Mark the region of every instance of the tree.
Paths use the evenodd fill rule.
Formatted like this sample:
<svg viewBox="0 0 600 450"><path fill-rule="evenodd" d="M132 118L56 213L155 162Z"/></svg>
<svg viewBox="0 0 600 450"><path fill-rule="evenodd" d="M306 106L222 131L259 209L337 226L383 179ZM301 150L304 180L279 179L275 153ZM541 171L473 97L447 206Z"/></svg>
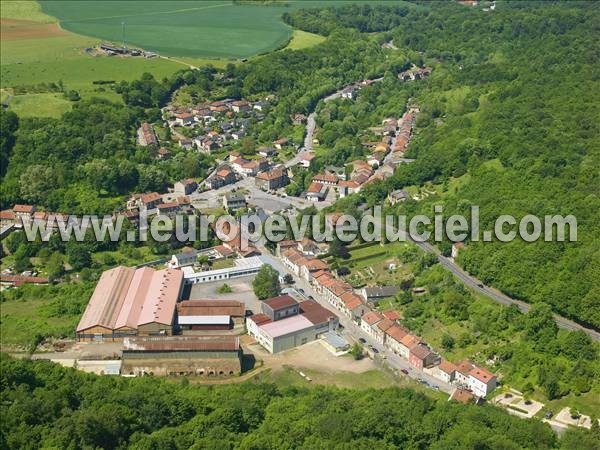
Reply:
<svg viewBox="0 0 600 450"><path fill-rule="evenodd" d="M346 259L349 258L349 253L347 248L337 237L329 244L329 254L338 258Z"/></svg>
<svg viewBox="0 0 600 450"><path fill-rule="evenodd" d="M218 288L216 292L220 294L232 293L232 288L226 283L224 283Z"/></svg>
<svg viewBox="0 0 600 450"><path fill-rule="evenodd" d="M362 358L363 354L363 348L361 344L357 342L355 342L352 346L349 353L352 355L355 360L358 360Z"/></svg>
<svg viewBox="0 0 600 450"><path fill-rule="evenodd" d="M85 244L81 243L74 242L67 245L67 255L69 263L73 268L74 270L79 271L84 268L90 266L92 261L91 254L89 250Z"/></svg>
<svg viewBox="0 0 600 450"><path fill-rule="evenodd" d="M20 244L17 250L14 254L14 268L17 273L23 272L31 267L31 264L27 249L26 244Z"/></svg>
<svg viewBox="0 0 600 450"><path fill-rule="evenodd" d="M285 274L283 278L284 283L288 284L292 284L294 283L294 279L292 275L290 274Z"/></svg>
<svg viewBox="0 0 600 450"><path fill-rule="evenodd" d="M449 351L454 347L455 343L454 339L448 334L444 334L442 337L441 343L444 349L448 351Z"/></svg>
<svg viewBox="0 0 600 450"><path fill-rule="evenodd" d="M279 274L270 264L264 264L257 274L253 282L253 289L256 296L261 300L262 300L280 295L281 289L279 278Z"/></svg>
<svg viewBox="0 0 600 450"><path fill-rule="evenodd" d="M51 282L55 281L63 276L65 272L64 267L63 255L58 252L54 252L50 257L48 261L47 266L48 277Z"/></svg>

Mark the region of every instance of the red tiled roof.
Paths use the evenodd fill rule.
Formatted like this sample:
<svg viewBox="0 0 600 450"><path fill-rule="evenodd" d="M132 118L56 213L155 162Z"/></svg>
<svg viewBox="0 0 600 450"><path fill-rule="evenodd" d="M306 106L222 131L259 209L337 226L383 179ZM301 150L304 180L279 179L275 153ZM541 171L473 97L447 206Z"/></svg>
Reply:
<svg viewBox="0 0 600 450"><path fill-rule="evenodd" d="M401 342L404 337L408 334L404 329L397 325L392 326L386 330L386 334L396 341Z"/></svg>
<svg viewBox="0 0 600 450"><path fill-rule="evenodd" d="M491 379L495 378L495 375L486 369L475 366L469 373L470 376L472 376L478 380L482 382L487 384Z"/></svg>
<svg viewBox="0 0 600 450"><path fill-rule="evenodd" d="M272 321L268 315L261 313L257 314L253 314L250 318L255 324L259 326L263 324L272 322Z"/></svg>
<svg viewBox="0 0 600 450"><path fill-rule="evenodd" d="M15 219L15 215L14 211L10 210L2 210L4 211L0 211L0 219L3 220L13 220Z"/></svg>
<svg viewBox="0 0 600 450"><path fill-rule="evenodd" d="M323 189L323 185L319 183L313 181L307 190L307 192L312 193L319 193Z"/></svg>
<svg viewBox="0 0 600 450"><path fill-rule="evenodd" d="M455 371L457 369L456 365L444 359L442 359L438 367L442 371L448 374L450 374Z"/></svg>
<svg viewBox="0 0 600 450"><path fill-rule="evenodd" d="M16 213L32 213L34 208L32 205L15 204L13 208L13 211Z"/></svg>
<svg viewBox="0 0 600 450"><path fill-rule="evenodd" d="M393 321L384 318L384 319L380 321L377 325L377 326L380 330L384 332L394 325Z"/></svg>
<svg viewBox="0 0 600 450"><path fill-rule="evenodd" d="M415 346L422 342L420 338L416 336L409 334L408 334L402 338L400 342L407 348L410 349Z"/></svg>
<svg viewBox="0 0 600 450"><path fill-rule="evenodd" d="M298 303L295 299L288 295L282 295L265 300L262 302L272 308L270 309L277 310L283 308L292 306L298 304Z"/></svg>
<svg viewBox="0 0 600 450"><path fill-rule="evenodd" d="M311 322L316 325L321 324L327 322L331 318L336 316L333 312L328 309L323 307L316 302L311 300L307 300L302 302L299 304L302 314Z"/></svg>
<svg viewBox="0 0 600 450"><path fill-rule="evenodd" d="M245 305L241 302L233 300L186 300L177 304L177 312L179 316L212 316L217 315L240 316L245 316Z"/></svg>
<svg viewBox="0 0 600 450"><path fill-rule="evenodd" d="M390 320L394 321L399 319L403 316L397 311L391 310L390 311L386 311L382 313L384 317Z"/></svg>
<svg viewBox="0 0 600 450"><path fill-rule="evenodd" d="M362 319L364 321L369 325L371 325L371 326L376 323L382 319L382 317L379 313L372 311L370 311L363 316Z"/></svg>
<svg viewBox="0 0 600 450"><path fill-rule="evenodd" d="M336 183L338 182L338 178L336 176L332 175L320 174L318 174L313 177L313 181L318 182L332 183Z"/></svg>

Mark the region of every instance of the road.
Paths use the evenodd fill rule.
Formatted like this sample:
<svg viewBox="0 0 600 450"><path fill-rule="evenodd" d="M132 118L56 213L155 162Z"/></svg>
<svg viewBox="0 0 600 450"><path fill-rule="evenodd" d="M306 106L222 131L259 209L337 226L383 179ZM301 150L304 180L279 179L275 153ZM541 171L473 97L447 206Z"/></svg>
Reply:
<svg viewBox="0 0 600 450"><path fill-rule="evenodd" d="M376 358L385 360L389 365L400 373L402 369L408 371L408 376L416 380L420 379L428 383L429 387L438 386L441 391L451 394L456 387L446 383L410 365L407 360L395 354L377 342L349 318L336 310L340 323L344 328L343 334L348 340L356 342L361 338L380 351ZM318 294L306 280L295 276L291 271L287 269L279 259L271 255L265 247L258 246L262 253L263 260L274 267L281 274L288 274L292 275L295 281L294 287L297 289L303 289L306 295L311 295L318 303L331 310L335 308Z"/></svg>
<svg viewBox="0 0 600 450"><path fill-rule="evenodd" d="M485 285L479 280L465 271L455 263L453 259L443 256L438 249L428 243L424 242L415 241L408 233L399 231L398 234L402 240L410 240L422 250L435 255L442 266L448 270L457 278L470 288L476 292L486 296L491 299L506 306L515 305L523 312L528 312L532 305L517 299L510 297L498 290ZM594 341L600 341L600 332L590 328L585 327L575 322L554 313L554 319L558 326L564 329L571 331L582 330L591 337ZM391 231L394 229L387 228Z"/></svg>

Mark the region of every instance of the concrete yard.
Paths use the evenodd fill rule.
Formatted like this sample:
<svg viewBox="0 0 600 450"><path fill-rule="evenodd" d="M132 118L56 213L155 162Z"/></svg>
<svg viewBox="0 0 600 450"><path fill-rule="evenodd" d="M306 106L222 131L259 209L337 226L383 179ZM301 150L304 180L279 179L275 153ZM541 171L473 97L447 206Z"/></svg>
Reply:
<svg viewBox="0 0 600 450"><path fill-rule="evenodd" d="M252 286L252 282L255 276L253 276L235 278L222 281L195 284L191 286L189 298L194 300L201 299L211 299L236 300L242 302L246 305L246 309L256 313L260 312L260 302L254 294ZM223 294L217 293L217 289L226 283L231 287L232 292Z"/></svg>

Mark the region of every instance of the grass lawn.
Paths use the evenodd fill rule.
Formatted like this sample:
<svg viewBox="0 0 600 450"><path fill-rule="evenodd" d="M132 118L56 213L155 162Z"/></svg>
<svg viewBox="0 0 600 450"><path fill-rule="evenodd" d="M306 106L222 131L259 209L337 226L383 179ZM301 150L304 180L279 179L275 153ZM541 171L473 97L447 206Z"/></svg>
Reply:
<svg viewBox="0 0 600 450"><path fill-rule="evenodd" d="M294 30L291 40L285 49L297 50L314 46L319 44L327 39L320 35L307 32L299 30Z"/></svg>
<svg viewBox="0 0 600 450"><path fill-rule="evenodd" d="M589 391L589 392L578 395L570 394L558 400L546 401L544 409L537 414L542 417L544 412L550 410L555 414L565 407L569 407L572 409L576 409L583 414L598 418L600 415L600 386L596 386Z"/></svg>
<svg viewBox="0 0 600 450"><path fill-rule="evenodd" d="M215 270L220 269L229 268L234 266L234 260L232 259L220 259L222 260L214 261L211 266L212 270Z"/></svg>
<svg viewBox="0 0 600 450"><path fill-rule="evenodd" d="M298 369L287 367L286 366L283 370L274 371L268 370L261 372L251 379L255 382L262 382L273 383L282 387L307 387L319 385L327 385L350 389L380 389L390 387L409 387L432 397L441 398L448 398L445 394L433 391L425 388L414 380L403 376L397 378L386 372L379 370L371 370L361 373L357 373L345 371L340 371L333 373L319 371L311 369ZM313 381L309 382L297 372L301 371Z"/></svg>
<svg viewBox="0 0 600 450"><path fill-rule="evenodd" d="M17 113L21 117L51 117L58 118L65 112L71 109L72 103L64 98L62 94L48 93L42 93L38 94L33 94L17 95L13 97L10 102L10 109Z"/></svg>
<svg viewBox="0 0 600 450"><path fill-rule="evenodd" d="M43 13L38 2L29 0L12 0L8 1L4 1L0 2L0 12L1 17L6 19L27 20L42 23L55 23L57 20L53 17Z"/></svg>
<svg viewBox="0 0 600 450"><path fill-rule="evenodd" d="M58 336L71 334L77 324L79 317L56 317L46 318L41 311L52 303L52 299L30 299L22 301L2 302L1 322L0 333L2 345L25 345L29 344L34 336L42 330L46 331L50 334Z"/></svg>

